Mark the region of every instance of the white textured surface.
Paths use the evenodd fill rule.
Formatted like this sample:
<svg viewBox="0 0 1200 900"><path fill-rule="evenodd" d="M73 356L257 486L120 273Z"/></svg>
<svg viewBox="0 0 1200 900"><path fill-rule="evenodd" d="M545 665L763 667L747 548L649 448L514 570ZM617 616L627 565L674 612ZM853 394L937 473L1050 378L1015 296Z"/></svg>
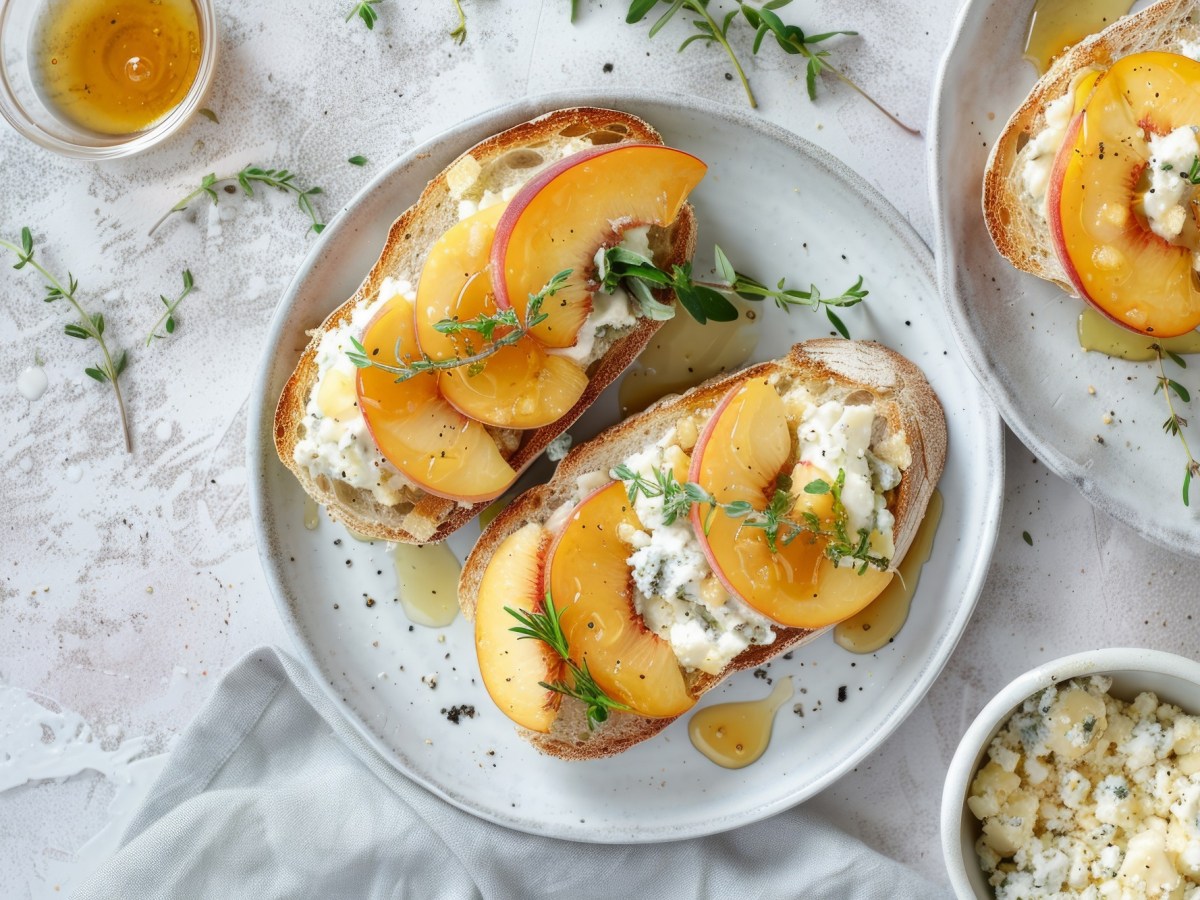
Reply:
<svg viewBox="0 0 1200 900"><path fill-rule="evenodd" d="M252 644L283 639L252 548L244 472L245 403L270 312L308 245L304 219L288 200L271 194L248 201L222 194L222 205L179 214L148 240L148 226L206 172L228 173L249 162L289 166L327 190L319 208L328 219L384 161L467 116L531 92L568 88L657 86L737 105L745 101L716 50L673 51L685 28L677 23L650 42L641 28L623 25L624 2L583 2L578 25L567 23L567 2L465 2L471 34L462 48L445 37L455 18L449 2L387 0L375 32L341 21L341 6L318 1L220 5L223 57L210 101L220 125L198 118L168 145L135 160L96 165L59 160L0 130L0 231L11 239L27 223L41 242L40 259L76 273L88 302L104 308L112 336L132 351L126 386L136 440L132 458L119 447L109 395L82 375L86 346L61 335L62 314L42 303L36 278L0 266L0 501L6 510L0 561L0 678L47 695L82 714L98 731L167 738L189 722L215 676ZM1056 655L1103 645L1143 645L1192 654L1198 642L1189 562L1149 546L1099 513L1010 439L1008 505L989 582L961 646L928 698L871 761L813 801L871 844L942 879L937 810L944 767L967 724L993 692L1022 670ZM816 106L805 100L801 70L774 52L749 67L764 116L831 150L883 192L929 238L923 142L899 132L850 92L827 82ZM820 29L845 26L862 32L836 48L847 70L914 122L924 125L935 64L948 37L956 1L846 4L823 0L789 6L786 18ZM53 895L45 873L100 826L112 790L92 777L17 788L0 796L0 882L7 897ZM144 349L140 342L158 314L158 294L174 292L183 266L192 267L199 290L179 308L180 329L167 342ZM41 352L51 387L32 404L17 392L17 378ZM344 163L357 152L372 160L365 171Z"/></svg>

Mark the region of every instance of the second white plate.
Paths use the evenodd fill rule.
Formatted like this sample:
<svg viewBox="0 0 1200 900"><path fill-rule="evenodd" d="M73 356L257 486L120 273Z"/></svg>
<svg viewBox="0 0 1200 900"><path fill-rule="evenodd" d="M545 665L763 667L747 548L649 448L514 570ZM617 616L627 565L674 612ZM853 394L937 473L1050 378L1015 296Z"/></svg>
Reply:
<svg viewBox="0 0 1200 900"><path fill-rule="evenodd" d="M533 99L474 119L404 156L380 176L331 223L277 309L254 395L249 453L253 507L266 576L301 655L362 734L401 771L452 803L489 820L523 831L591 842L662 841L718 832L766 817L804 800L842 776L883 741L919 702L947 660L969 618L986 572L998 525L1003 472L1001 426L992 406L951 345L928 251L897 212L841 163L789 133L728 109L687 99L633 94L569 95ZM770 666L767 678L794 675L797 697L779 716L771 744L763 759L739 772L718 768L691 747L683 718L657 737L615 758L585 763L564 762L537 754L493 706L479 681L470 626L460 619L441 632L409 625L398 605L388 553L382 545L357 543L325 518L314 532L304 528L304 494L272 449L272 415L276 399L306 339L304 334L353 291L371 264L392 219L413 201L428 179L475 141L551 108L582 104L620 108L644 117L662 131L667 142L704 158L710 172L693 197L701 227L697 269L708 269L714 241L748 274L840 292L861 273L871 294L867 302L841 316L855 337L880 339L921 365L945 406L950 432L949 460L940 487L946 506L932 557L925 568L909 622L893 643L874 655L856 656L839 649L828 635ZM776 357L797 340L830 334L825 316L763 308L767 326L753 359ZM605 393L572 432L580 440L618 419L616 389ZM708 703L763 696L768 687L751 672L742 672L703 700ZM461 559L478 532L473 525L452 537L451 545ZM449 709L473 706L474 716L449 721Z"/></svg>
<svg viewBox="0 0 1200 900"><path fill-rule="evenodd" d="M983 173L992 144L1037 79L1031 65L1022 58L1032 0L970 0L963 10L936 84L929 157L941 289L962 352L1017 436L1058 475L1074 483L1091 503L1144 536L1177 552L1200 556L1200 481L1193 487L1191 508L1182 505L1184 454L1177 438L1165 434L1160 426L1168 414L1162 395L1155 396L1157 364L1129 362L1081 350L1077 337L1077 318L1084 304L1049 283L1015 270L994 248L983 219L981 203ZM1174 375L1195 389L1188 372Z"/></svg>

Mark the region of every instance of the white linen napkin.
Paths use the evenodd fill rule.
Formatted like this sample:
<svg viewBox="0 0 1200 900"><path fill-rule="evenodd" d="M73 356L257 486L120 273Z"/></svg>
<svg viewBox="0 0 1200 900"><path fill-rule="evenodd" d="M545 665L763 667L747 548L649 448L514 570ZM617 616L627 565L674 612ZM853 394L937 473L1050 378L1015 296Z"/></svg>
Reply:
<svg viewBox="0 0 1200 900"><path fill-rule="evenodd" d="M223 678L212 697L178 742L163 772L123 839L120 851L75 893L76 898L425 898L531 898L644 897L831 898L857 900L949 897L949 893L800 808L726 834L668 844L586 845L517 833L471 816L437 798L393 769L343 718L302 665L279 649L263 648L249 653Z"/></svg>

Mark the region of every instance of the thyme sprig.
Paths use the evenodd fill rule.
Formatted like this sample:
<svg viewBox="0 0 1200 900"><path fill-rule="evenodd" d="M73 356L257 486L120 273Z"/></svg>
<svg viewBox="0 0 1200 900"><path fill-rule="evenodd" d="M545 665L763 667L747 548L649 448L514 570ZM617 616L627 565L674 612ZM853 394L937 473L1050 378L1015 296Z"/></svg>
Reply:
<svg viewBox="0 0 1200 900"><path fill-rule="evenodd" d="M856 83L828 61L830 51L816 46L832 38L840 36L858 36L856 31L837 30L814 35L806 34L799 26L785 24L774 11L788 5L792 0L772 0L757 8L739 0L739 8L747 22L756 30L753 51L756 56L767 35L773 36L778 46L787 54L802 56L806 61L806 91L811 102L817 100L817 79L825 71L857 93L896 125L910 134L919 136L921 131L904 123Z"/></svg>
<svg viewBox="0 0 1200 900"><path fill-rule="evenodd" d="M514 308L479 315L467 320L443 319L432 325L439 333L457 335L466 333L477 334L483 339L483 348L466 356L457 356L436 360L427 355L407 362L398 341L395 351L397 366L377 361L366 350L357 338L351 337L352 350L347 352L347 358L358 368L378 368L397 376L395 382L400 383L424 373L448 370L467 366L469 375L479 374L487 359L500 349L518 342L535 326L548 317L540 311L546 298L554 296L570 275L572 270L565 270L556 274L538 294L530 295L523 324ZM502 330L507 330L501 336L496 335Z"/></svg>
<svg viewBox="0 0 1200 900"><path fill-rule="evenodd" d="M832 494L832 517L828 526L812 512L803 511L798 519L792 515L797 501L791 478L785 475L778 476L772 495L764 509L758 510L748 501L721 502L700 485L693 482L679 483L670 467L655 470L653 481L622 464L612 469L612 475L626 483L630 502L634 503L639 493L648 499L663 497L664 523L670 525L681 516L688 515L693 504L707 506L708 510L702 521L704 533L708 535L717 512L742 521L742 527L763 529L770 552L775 553L802 535L826 538L825 555L837 566L845 559L855 560L860 575L870 567L887 570L891 559L870 552L870 529L860 528L854 536L849 535L848 515L841 497L845 482L845 472L842 468L832 483L819 479L808 482L802 490L809 495Z"/></svg>
<svg viewBox="0 0 1200 900"><path fill-rule="evenodd" d="M1190 403L1190 392L1179 382L1168 377L1165 370L1164 357L1168 357L1181 368L1186 368L1186 361L1179 355L1155 343L1150 346L1156 355L1159 372L1156 382L1154 393L1163 392L1168 407L1169 415L1162 426L1165 433L1179 438L1185 453L1185 469L1182 487L1182 499L1185 506L1190 506L1190 487L1194 476L1200 475L1200 465L1192 454L1184 430L1187 426L1187 420L1176 412L1172 398L1172 394L1185 403Z"/></svg>
<svg viewBox="0 0 1200 900"><path fill-rule="evenodd" d="M35 245L30 228L22 227L19 245L0 239L0 246L15 253L19 261L12 267L18 271L28 266L40 274L46 281L44 302L51 303L65 300L73 309L77 316L77 320L64 325L64 334L77 339L97 341L103 359L98 365L85 367L85 373L97 382L111 384L117 404L126 452L132 452L131 435L119 380L128 363L127 351L111 351L105 336L105 321L102 313L88 313L77 298L78 282L69 271L65 284L35 259Z"/></svg>
<svg viewBox="0 0 1200 900"><path fill-rule="evenodd" d="M191 271L186 268L182 274L183 289L179 296L173 300L169 300L166 296L160 294L160 300L166 309L155 323L146 338L144 345L148 346L156 339L164 339L176 330L177 324L174 314L176 309L180 304L194 289L194 281ZM164 329L165 334L157 333L160 327Z"/></svg>
<svg viewBox="0 0 1200 900"><path fill-rule="evenodd" d="M345 17L347 23L357 15L365 24L369 30L373 30L375 23L379 16L379 12L374 7L383 0L363 0L355 5Z"/></svg>
<svg viewBox="0 0 1200 900"><path fill-rule="evenodd" d="M672 525L679 517L688 515L693 504L709 502L712 496L693 482L679 483L670 467L654 470L654 481L648 479L623 463L612 469L612 475L627 484L627 492L630 503L634 503L639 493L649 499L663 497L663 520L666 525ZM747 512L752 511L747 503Z"/></svg>
<svg viewBox="0 0 1200 900"><path fill-rule="evenodd" d="M553 682L538 682L543 688L579 700L585 704L589 730L608 719L610 711L630 711L630 707L610 698L591 675L586 659L577 664L570 656L568 642L562 629L559 610L555 607L551 595L546 593L543 612L537 613L505 607L505 611L512 616L519 624L509 629L524 639L533 639L541 641L551 648L564 662L571 677L570 683L561 678Z"/></svg>
<svg viewBox="0 0 1200 900"><path fill-rule="evenodd" d="M312 198L323 193L322 188L315 186L304 188L296 183L296 174L286 169L266 169L253 165L249 165L233 175L218 177L212 173L205 175L198 187L189 193L167 211L150 229L149 236L153 234L171 214L184 210L193 200L202 195L207 196L215 206L219 201L218 186L227 185L226 189L232 193L234 184L239 185L247 198L255 196L254 185L258 184L295 195L299 207L311 220L310 230L318 234L324 230L325 226L316 213Z"/></svg>
<svg viewBox="0 0 1200 900"><path fill-rule="evenodd" d="M780 279L774 289L736 270L719 246L714 247L716 269L722 281L710 282L694 279L690 263L673 266L670 272L658 268L649 257L620 245L597 253L597 279L601 290L611 294L619 285L627 288L638 303L644 316L654 319L670 319L674 314L672 307L659 303L653 296L653 289L669 288L674 291L684 309L698 322L735 320L740 313L725 294L734 293L745 300L760 301L769 298L781 309L789 313L794 306L824 310L828 319L843 337L850 338L849 331L833 308L849 308L862 302L868 295L860 275L852 286L836 296L824 297L815 284L806 291L787 287L785 279Z"/></svg>
<svg viewBox="0 0 1200 900"><path fill-rule="evenodd" d="M758 55L768 35L788 55L799 56L805 60L806 92L811 101L817 100L818 78L827 72L860 95L895 124L911 134L919 135L919 131L905 124L829 61L830 50L818 46L833 38L843 36L857 36L857 31L836 30L810 35L798 26L784 23L775 11L787 6L792 0L769 0L757 6L738 0L735 8L726 12L719 22L709 13L709 0L632 0L625 20L631 24L640 22L661 2L669 6L650 29L649 36L653 37L682 9L699 16L692 23L695 32L687 37L677 49L681 52L694 42L703 42L707 47L717 43L725 52L737 73L751 107L756 108L757 102L746 75L729 39L730 27L739 15L755 32L750 53Z"/></svg>
<svg viewBox="0 0 1200 900"><path fill-rule="evenodd" d="M692 21L696 32L685 39L678 48L679 53L696 41L703 41L706 45L719 44L735 69L751 108L757 108L757 101L741 64L728 39L728 31L739 10L732 10L726 13L719 24L708 11L709 0L632 0L626 18L626 23L635 24L642 21L651 10L661 2L667 3L669 7L650 28L649 37L653 38L681 9L685 9L700 17Z"/></svg>
<svg viewBox="0 0 1200 900"><path fill-rule="evenodd" d="M458 25L450 32L450 36L460 45L465 42L467 35L467 28L466 17L460 0L452 0L459 19Z"/></svg>

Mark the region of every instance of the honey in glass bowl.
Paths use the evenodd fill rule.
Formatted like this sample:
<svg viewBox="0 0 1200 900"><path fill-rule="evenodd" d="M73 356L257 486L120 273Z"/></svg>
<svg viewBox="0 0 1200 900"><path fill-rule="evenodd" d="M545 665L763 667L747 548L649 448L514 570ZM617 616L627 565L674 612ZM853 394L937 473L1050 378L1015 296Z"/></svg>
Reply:
<svg viewBox="0 0 1200 900"><path fill-rule="evenodd" d="M29 53L38 89L47 105L68 123L105 135L137 134L157 122L184 100L197 76L201 58L201 28L194 0L47 0Z"/></svg>

